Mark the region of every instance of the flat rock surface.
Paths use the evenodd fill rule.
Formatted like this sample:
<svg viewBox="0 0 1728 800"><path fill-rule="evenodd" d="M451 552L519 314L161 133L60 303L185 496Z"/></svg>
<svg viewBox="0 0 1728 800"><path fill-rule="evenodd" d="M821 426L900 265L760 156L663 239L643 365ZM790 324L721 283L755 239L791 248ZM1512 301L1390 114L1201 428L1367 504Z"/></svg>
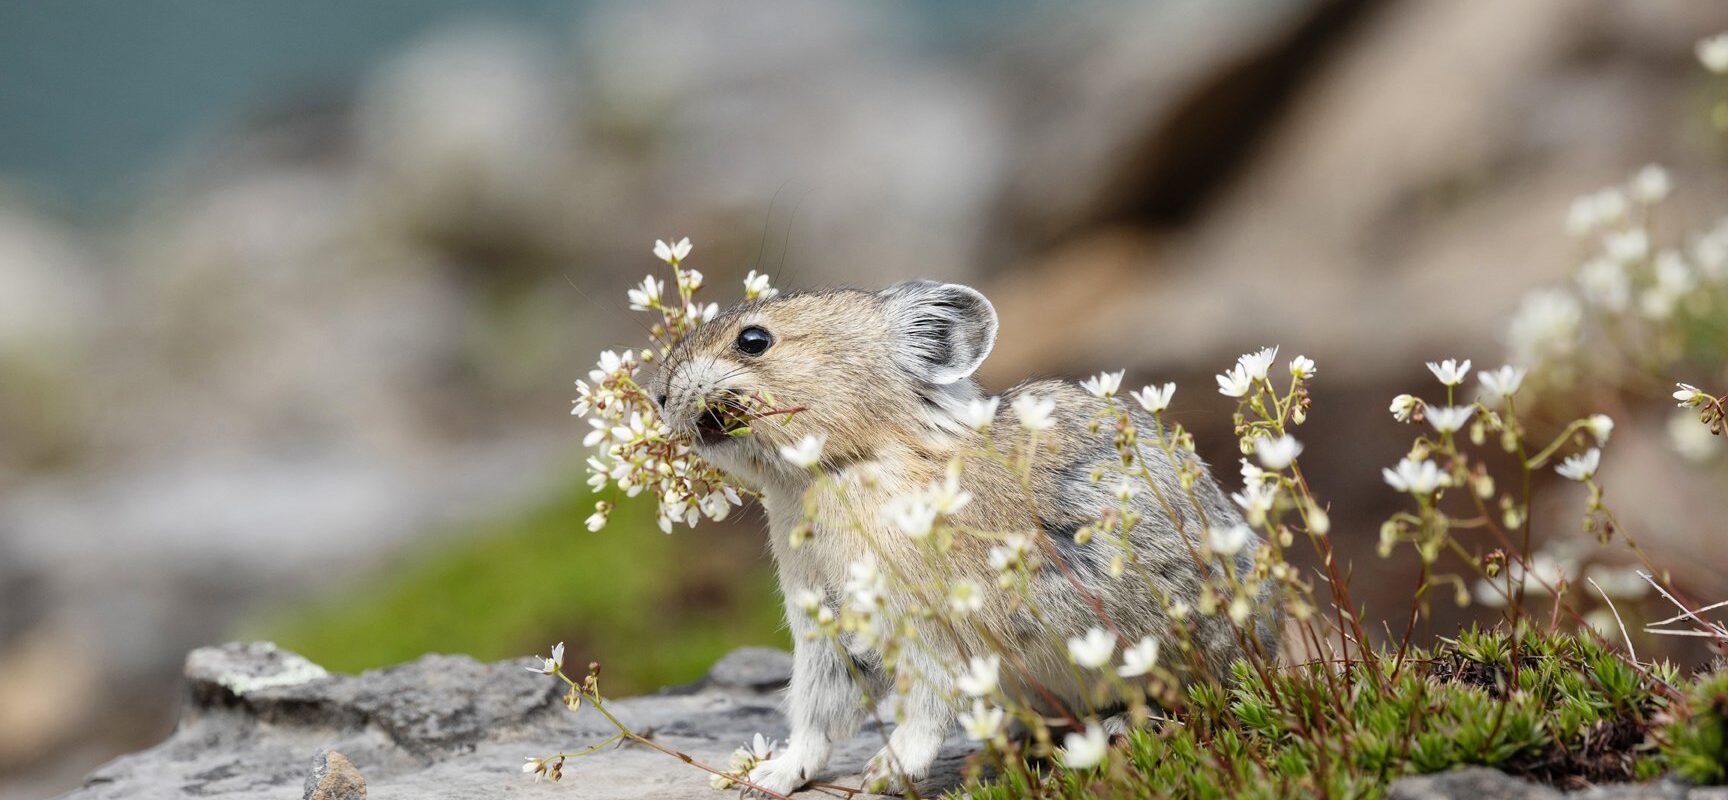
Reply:
<svg viewBox="0 0 1728 800"><path fill-rule="evenodd" d="M539 797L596 800L718 798L705 773L645 748L627 747L568 761L561 783L539 782L520 771L524 758L578 750L607 737L615 730L592 709L573 714L560 704L561 687L554 679L529 671L533 658L487 664L466 657L429 655L411 663L354 676L331 674L304 658L263 642L198 649L188 656L182 719L170 738L153 748L117 759L92 773L67 800L193 797L258 800L300 797L329 750L342 754L363 777L368 798L460 798ZM752 647L726 656L703 681L658 695L610 701L607 707L636 732L722 768L731 752L757 732L783 741L788 731L777 701L791 662L785 653ZM838 748L825 781L856 787L863 762L881 745L884 732L874 725ZM923 788L935 791L958 783L968 748L955 738Z"/></svg>

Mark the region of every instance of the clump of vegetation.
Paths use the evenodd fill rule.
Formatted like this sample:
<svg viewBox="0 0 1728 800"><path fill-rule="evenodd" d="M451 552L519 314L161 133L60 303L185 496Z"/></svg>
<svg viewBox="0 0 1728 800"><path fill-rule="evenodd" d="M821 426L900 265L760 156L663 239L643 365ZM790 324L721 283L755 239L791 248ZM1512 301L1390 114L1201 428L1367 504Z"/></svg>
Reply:
<svg viewBox="0 0 1728 800"><path fill-rule="evenodd" d="M1700 784L1728 784L1728 669L1723 669L1713 676L1698 682L1688 695L1687 701L1676 709L1674 722L1665 732L1661 757L1681 779Z"/></svg>
<svg viewBox="0 0 1728 800"><path fill-rule="evenodd" d="M1706 687L1715 684L1718 698L1728 698L1728 674L1702 682L1689 701L1676 701L1676 688L1685 684L1667 664L1633 667L1598 639L1524 625L1518 629L1470 630L1430 651L1412 649L1398 668L1389 670L1358 661L1344 668L1308 663L1264 674L1240 665L1232 689L1206 684L1191 687L1182 714L1150 729L1133 731L1109 764L1088 772L1065 771L1007 752L991 780L950 796L984 800L1019 798L1381 796L1391 779L1467 765L1483 765L1567 788L1640 779L1671 771L1702 783L1720 779L1724 743L1721 711L1711 720L1684 710L1697 707ZM1663 736L1682 736L1686 744L1656 745ZM1666 728L1664 721L1678 713L1687 721Z"/></svg>

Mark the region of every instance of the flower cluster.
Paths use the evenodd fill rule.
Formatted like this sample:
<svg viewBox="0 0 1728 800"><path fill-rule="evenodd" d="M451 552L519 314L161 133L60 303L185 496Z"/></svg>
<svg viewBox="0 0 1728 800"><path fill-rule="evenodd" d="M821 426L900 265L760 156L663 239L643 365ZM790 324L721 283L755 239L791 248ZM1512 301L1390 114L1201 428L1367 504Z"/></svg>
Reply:
<svg viewBox="0 0 1728 800"><path fill-rule="evenodd" d="M636 378L644 365L662 360L684 336L719 313L717 303L699 303L694 296L705 286L702 272L684 265L693 247L687 238L671 243L656 241L653 251L673 272L670 284L651 275L627 293L630 309L655 314L648 346L639 350L605 351L585 380L576 381L577 394L572 413L586 418L591 428L583 442L594 454L588 458L589 484L597 493L610 487L631 498L646 491L657 499L657 522L669 534L675 525L695 526L703 517L719 521L744 501L741 493L720 471L697 456L686 439L674 435L661 418L658 407ZM752 271L744 281L746 299L767 298L776 295L766 276ZM602 499L586 523L591 531L605 527L615 504Z"/></svg>

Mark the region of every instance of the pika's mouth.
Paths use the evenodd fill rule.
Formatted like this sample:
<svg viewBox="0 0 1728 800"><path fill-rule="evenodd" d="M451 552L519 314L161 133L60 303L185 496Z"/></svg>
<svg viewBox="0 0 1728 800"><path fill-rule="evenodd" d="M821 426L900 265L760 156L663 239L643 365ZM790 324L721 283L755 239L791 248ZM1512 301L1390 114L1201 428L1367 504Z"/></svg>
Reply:
<svg viewBox="0 0 1728 800"><path fill-rule="evenodd" d="M704 445L713 446L729 441L736 437L737 432L746 428L746 423L735 409L731 409L724 403L711 403L699 415L696 422L697 439Z"/></svg>

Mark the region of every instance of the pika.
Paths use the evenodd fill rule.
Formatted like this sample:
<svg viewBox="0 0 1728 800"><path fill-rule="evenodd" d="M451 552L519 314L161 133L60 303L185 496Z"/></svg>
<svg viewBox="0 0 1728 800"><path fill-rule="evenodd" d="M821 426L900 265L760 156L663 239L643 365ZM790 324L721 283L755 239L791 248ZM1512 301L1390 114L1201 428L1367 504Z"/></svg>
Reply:
<svg viewBox="0 0 1728 800"><path fill-rule="evenodd" d="M1055 693L1071 709L1085 706L1064 641L1100 624L1100 609L1126 643L1153 636L1172 654L1177 642L1165 609L1175 602L1195 606L1204 581L1196 550L1206 528L1240 524L1239 513L1203 465L1190 502L1176 466L1160 447L1139 444L1140 455L1169 506L1142 490L1127 501L1139 519L1126 538L1134 559L1157 583L1112 577L1111 562L1123 553L1124 536L1079 536L1079 532L1123 504L1113 484L1093 476L1122 462L1111 435L1091 427L1106 402L1064 381L1030 381L1004 392L990 430L1021 434L1010 404L1024 394L1054 401L1054 427L1041 432L1028 469L1018 475L998 460L975 456L987 443L961 414L984 394L972 376L993 349L999 325L993 305L976 289L919 280L872 292L847 289L788 293L735 306L696 328L669 353L652 385L668 427L692 440L696 453L760 495L770 525L770 545L794 643L794 665L786 702L791 734L783 750L746 776L764 788L786 794L810 782L827 764L833 744L853 735L868 715L864 698L881 698L887 686L880 653L852 643L843 648L815 635L817 624L792 598L816 596L832 608L840 603L850 563L887 561L914 586L946 587L959 577L994 586L988 539L961 535L936 564L919 544L880 519L880 508L943 479L958 458L961 487L974 497L949 522L976 531L1025 532L1056 565L1037 570L1027 580L1039 614L990 601L972 617L987 637L909 615L921 645L898 654L918 679L902 682L900 723L864 769L865 785L899 790L928 774L955 719L952 666L1005 647L1014 652L1002 675L1003 691ZM1253 649L1273 653L1273 622L1258 612L1245 635L1220 614L1193 614L1190 640L1206 677L1223 679L1230 663ZM737 436L720 409L744 396L766 396L798 411L781 424L754 425L749 435ZM812 470L791 465L778 451L808 435L826 437L820 460ZM1155 431L1155 420L1134 408L1133 423L1141 432ZM1257 540L1236 556L1238 570L1249 570ZM914 601L889 592L885 603L910 610ZM832 491L809 492L818 476ZM793 529L809 524L797 546Z"/></svg>

